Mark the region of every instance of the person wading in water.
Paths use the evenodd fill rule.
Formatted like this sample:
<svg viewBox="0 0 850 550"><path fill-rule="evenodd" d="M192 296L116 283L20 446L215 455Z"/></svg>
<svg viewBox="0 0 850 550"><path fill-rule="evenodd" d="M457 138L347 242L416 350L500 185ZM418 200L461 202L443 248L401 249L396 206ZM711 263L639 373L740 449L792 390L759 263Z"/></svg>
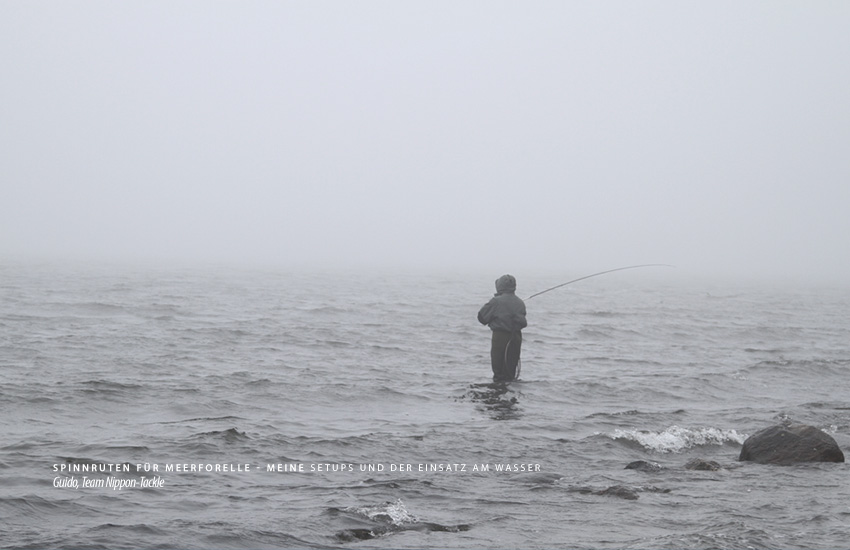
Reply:
<svg viewBox="0 0 850 550"><path fill-rule="evenodd" d="M522 339L521 330L527 326L526 313L526 308L523 300L516 296L516 279L511 275L502 275L495 283L497 293L489 302L482 307L478 314L479 322L490 327L492 331L491 360L494 382L508 382L517 378L517 368L520 358Z"/></svg>

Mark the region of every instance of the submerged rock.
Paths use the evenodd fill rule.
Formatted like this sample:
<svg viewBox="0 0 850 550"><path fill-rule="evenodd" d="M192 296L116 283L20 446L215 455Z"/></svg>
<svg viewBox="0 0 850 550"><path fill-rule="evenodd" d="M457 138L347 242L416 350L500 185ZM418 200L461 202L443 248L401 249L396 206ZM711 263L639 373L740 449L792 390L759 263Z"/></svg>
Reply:
<svg viewBox="0 0 850 550"><path fill-rule="evenodd" d="M638 460L630 463L624 467L627 469L631 469L640 471L644 472L655 473L663 470L663 467L657 463L642 460Z"/></svg>
<svg viewBox="0 0 850 550"><path fill-rule="evenodd" d="M392 526L384 525L371 528L353 528L340 531L335 534L335 538L342 542L354 542L372 539L385 536L404 531L439 532L462 532L471 530L471 526L467 524L451 525L443 525L435 523L425 522L418 522L409 525L397 526Z"/></svg>
<svg viewBox="0 0 850 550"><path fill-rule="evenodd" d="M756 433L745 440L739 457L739 461L751 461L762 464L776 464L785 465L806 462L844 462L844 456L836 441L832 437L816 427L800 424L790 424L770 427Z"/></svg>
<svg viewBox="0 0 850 550"><path fill-rule="evenodd" d="M381 532L364 528L354 528L348 529L336 533L335 538L342 542L353 542L372 539L381 535Z"/></svg>
<svg viewBox="0 0 850 550"><path fill-rule="evenodd" d="M335 533L335 538L340 542L355 542L382 537L405 531L440 532L461 532L471 530L470 524L446 525L420 520L408 512L400 498L395 501L372 505L355 506L344 508L329 508L326 513L335 518L340 518L349 524L355 525Z"/></svg>
<svg viewBox="0 0 850 550"><path fill-rule="evenodd" d="M695 458L688 461L685 465L685 469L691 470L708 471L717 471L722 468L720 464L714 461L711 461L698 458Z"/></svg>

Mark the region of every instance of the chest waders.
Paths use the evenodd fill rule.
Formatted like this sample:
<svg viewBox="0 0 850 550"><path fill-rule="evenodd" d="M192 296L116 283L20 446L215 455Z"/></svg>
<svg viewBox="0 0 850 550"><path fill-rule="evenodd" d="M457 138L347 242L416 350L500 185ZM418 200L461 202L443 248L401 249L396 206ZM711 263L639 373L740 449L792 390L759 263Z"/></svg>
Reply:
<svg viewBox="0 0 850 550"><path fill-rule="evenodd" d="M499 382L509 382L517 379L521 367L520 360L522 340L522 335L520 331L510 332L497 330L492 332L491 359L494 381Z"/></svg>

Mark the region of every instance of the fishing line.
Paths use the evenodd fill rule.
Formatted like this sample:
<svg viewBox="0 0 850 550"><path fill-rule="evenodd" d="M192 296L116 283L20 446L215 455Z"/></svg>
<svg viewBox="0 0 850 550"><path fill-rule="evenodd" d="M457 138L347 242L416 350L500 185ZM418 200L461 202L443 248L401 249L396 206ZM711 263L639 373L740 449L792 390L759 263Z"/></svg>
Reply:
<svg viewBox="0 0 850 550"><path fill-rule="evenodd" d="M595 273L572 280L555 286L529 296L526 300L530 299L545 293L562 287L573 283L593 277L613 272L637 268L654 267L675 267L668 264L640 264L642 265L637 265L622 267Z"/></svg>
<svg viewBox="0 0 850 550"><path fill-rule="evenodd" d="M508 353L510 346L514 339L513 335L506 345L504 355L504 365L507 370L509 364ZM521 358L518 358L517 365L515 369L515 375L513 380L518 380L520 375L521 369Z"/></svg>

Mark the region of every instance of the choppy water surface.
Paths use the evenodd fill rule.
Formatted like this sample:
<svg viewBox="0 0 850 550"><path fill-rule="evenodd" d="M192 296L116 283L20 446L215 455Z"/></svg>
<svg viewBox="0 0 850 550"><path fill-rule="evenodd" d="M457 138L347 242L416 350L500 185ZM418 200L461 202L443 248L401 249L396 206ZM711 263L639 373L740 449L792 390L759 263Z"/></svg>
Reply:
<svg viewBox="0 0 850 550"><path fill-rule="evenodd" d="M108 269L15 264L0 267L0 546L7 548L268 548L291 547L396 548L846 548L850 535L850 473L845 463L779 467L737 463L742 441L753 432L788 419L818 426L850 449L850 399L846 390L850 353L850 292L846 289L683 286L674 276L658 278L617 275L585 282L529 300L521 379L505 387L489 384L489 333L474 317L491 293L491 278L173 269ZM562 281L550 277L517 274L522 297ZM720 471L688 471L683 465L697 456L723 464ZM657 473L624 469L635 459L662 465Z"/></svg>

